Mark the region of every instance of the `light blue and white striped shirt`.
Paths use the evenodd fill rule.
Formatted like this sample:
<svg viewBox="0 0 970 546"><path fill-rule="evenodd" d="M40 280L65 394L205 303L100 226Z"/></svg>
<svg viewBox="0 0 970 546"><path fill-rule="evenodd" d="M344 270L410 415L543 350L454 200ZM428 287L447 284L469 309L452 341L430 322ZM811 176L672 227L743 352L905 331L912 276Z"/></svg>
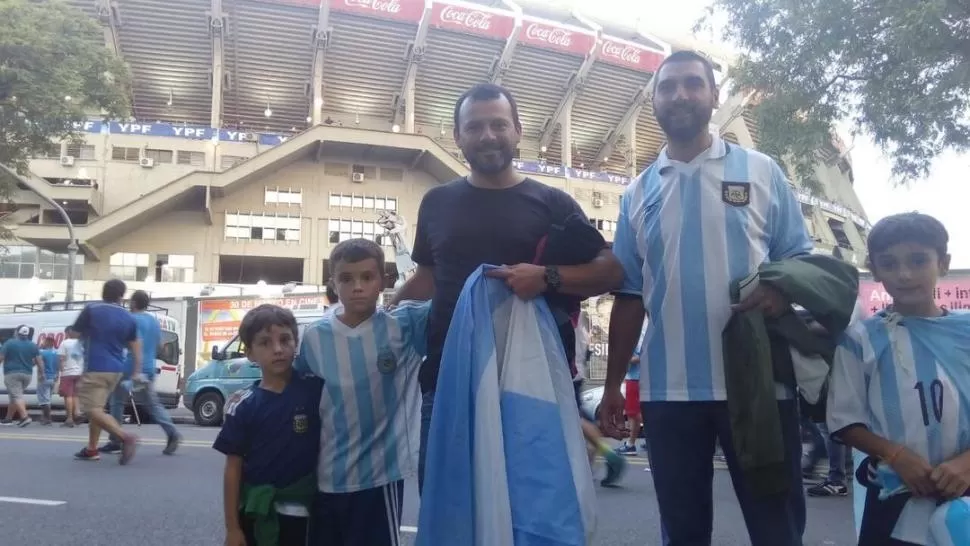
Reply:
<svg viewBox="0 0 970 546"><path fill-rule="evenodd" d="M875 434L908 447L934 467L970 450L970 314L952 314L937 318L904 317L893 313L882 312L851 327L845 333L835 354L829 389L827 425L833 436L852 425L863 425ZM915 544L934 544L929 538L929 521L937 507L934 499L910 499L894 529L893 538Z"/></svg>
<svg viewBox="0 0 970 546"><path fill-rule="evenodd" d="M405 302L389 312L379 308L372 317L356 327L349 327L337 317L341 307L329 311L323 318L306 329L294 367L298 371L312 373L324 379L320 408L321 426L321 444L318 468L318 489L328 493L343 493L375 488L413 476L416 472L420 427L420 393L417 373L426 350L426 327L430 303Z"/></svg>
<svg viewBox="0 0 970 546"><path fill-rule="evenodd" d="M800 206L783 172L773 160L763 154L727 143L715 135L711 147L688 164L668 159L666 151L628 187L621 202L613 249L625 271L622 293L641 296L650 319L641 352L641 401L705 401L726 399L721 334L731 316L730 282L747 276L763 263L808 253L812 248Z"/></svg>

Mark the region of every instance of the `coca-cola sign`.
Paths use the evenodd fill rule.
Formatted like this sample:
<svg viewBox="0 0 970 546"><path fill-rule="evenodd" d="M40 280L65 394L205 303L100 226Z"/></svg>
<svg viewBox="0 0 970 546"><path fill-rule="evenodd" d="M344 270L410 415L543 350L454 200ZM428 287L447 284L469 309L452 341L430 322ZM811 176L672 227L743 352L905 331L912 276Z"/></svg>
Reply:
<svg viewBox="0 0 970 546"><path fill-rule="evenodd" d="M420 22L425 6L424 0L338 0L332 3L331 8L336 11L416 23Z"/></svg>
<svg viewBox="0 0 970 546"><path fill-rule="evenodd" d="M438 28L461 32L476 34L499 39L504 39L508 37L514 27L514 19L512 15L468 5L454 3L436 2L432 6L432 25Z"/></svg>
<svg viewBox="0 0 970 546"><path fill-rule="evenodd" d="M600 59L616 65L648 72L655 72L664 58L664 54L641 45L623 40L604 37L600 49Z"/></svg>
<svg viewBox="0 0 970 546"><path fill-rule="evenodd" d="M595 41L595 35L580 30L561 26L549 22L526 19L523 23L518 38L521 43L551 49L583 56L590 52Z"/></svg>

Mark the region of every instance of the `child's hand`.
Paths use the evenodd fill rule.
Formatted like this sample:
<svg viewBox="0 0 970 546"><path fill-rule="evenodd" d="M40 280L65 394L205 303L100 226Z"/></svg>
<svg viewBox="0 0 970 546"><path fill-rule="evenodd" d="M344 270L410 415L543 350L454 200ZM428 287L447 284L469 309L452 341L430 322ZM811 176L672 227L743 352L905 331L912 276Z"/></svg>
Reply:
<svg viewBox="0 0 970 546"><path fill-rule="evenodd" d="M970 469L962 456L938 465L933 469L930 476L936 487L938 494L948 500L952 500L963 496L970 488Z"/></svg>
<svg viewBox="0 0 970 546"><path fill-rule="evenodd" d="M241 528L237 528L227 530L226 538L225 542L225 546L247 546L246 538Z"/></svg>
<svg viewBox="0 0 970 546"><path fill-rule="evenodd" d="M933 469L926 460L908 448L902 448L889 465L900 477L914 496L923 497L934 496L937 492L937 486L930 477Z"/></svg>

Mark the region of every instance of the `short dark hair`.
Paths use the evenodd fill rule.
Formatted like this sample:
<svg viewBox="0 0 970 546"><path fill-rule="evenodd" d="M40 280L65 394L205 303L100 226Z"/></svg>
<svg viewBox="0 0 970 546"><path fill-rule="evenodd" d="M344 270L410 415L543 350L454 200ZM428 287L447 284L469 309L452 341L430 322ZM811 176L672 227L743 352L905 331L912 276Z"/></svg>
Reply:
<svg viewBox="0 0 970 546"><path fill-rule="evenodd" d="M938 220L932 216L916 212L910 212L888 216L877 222L872 228L867 239L867 250L870 257L900 243L912 243L934 249L940 259L947 254L948 241L949 237L945 226Z"/></svg>
<svg viewBox="0 0 970 546"><path fill-rule="evenodd" d="M707 79L712 90L718 89L715 76L713 63L708 57L698 52L690 50L679 50L666 57L657 69L655 74L658 75L664 66L673 63L699 62L703 65ZM653 85L655 91L660 79L654 77Z"/></svg>
<svg viewBox="0 0 970 546"><path fill-rule="evenodd" d="M135 290L131 296L130 301L133 308L137 310L143 310L147 309L150 303L150 296L146 291L142 290Z"/></svg>
<svg viewBox="0 0 970 546"><path fill-rule="evenodd" d="M339 298L331 282L327 282L325 289L326 297L330 305L334 305L339 302Z"/></svg>
<svg viewBox="0 0 970 546"><path fill-rule="evenodd" d="M337 266L340 262L355 263L370 259L376 260L379 272L382 277L385 273L385 258L383 248L375 242L367 239L358 238L343 241L334 247L329 256L329 262L331 270L331 275L335 274Z"/></svg>
<svg viewBox="0 0 970 546"><path fill-rule="evenodd" d="M102 289L102 298L104 302L116 303L122 300L127 290L125 282L120 279L112 279L105 282Z"/></svg>
<svg viewBox="0 0 970 546"><path fill-rule="evenodd" d="M509 103L515 128L520 131L522 127L519 115L517 104L511 92L507 89L499 85L490 83L479 83L474 86L462 94L455 104L453 121L455 131L460 131L460 112L462 107L466 101L475 102L496 100L504 96Z"/></svg>
<svg viewBox="0 0 970 546"><path fill-rule="evenodd" d="M262 304L247 312L239 326L239 338L244 347L250 347L254 339L259 332L275 326L289 328L292 332L295 342L298 343L298 327L295 317L291 311L276 305L268 304Z"/></svg>
<svg viewBox="0 0 970 546"><path fill-rule="evenodd" d="M64 330L65 333L68 334L75 331L73 327L73 326L68 325Z"/></svg>

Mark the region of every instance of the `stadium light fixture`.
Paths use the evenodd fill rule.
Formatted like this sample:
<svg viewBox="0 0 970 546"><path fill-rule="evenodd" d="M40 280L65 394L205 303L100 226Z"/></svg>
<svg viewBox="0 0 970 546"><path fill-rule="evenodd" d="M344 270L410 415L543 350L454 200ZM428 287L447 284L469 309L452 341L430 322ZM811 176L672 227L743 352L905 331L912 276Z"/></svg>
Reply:
<svg viewBox="0 0 970 546"><path fill-rule="evenodd" d="M394 124L393 126L392 124L392 132L397 133L399 133L401 128L400 127L398 124Z"/></svg>
<svg viewBox="0 0 970 546"><path fill-rule="evenodd" d="M264 116L268 118L270 118L271 117L273 112L272 111L268 102L265 110L264 111Z"/></svg>
<svg viewBox="0 0 970 546"><path fill-rule="evenodd" d="M72 99L73 98L69 95L66 95L64 98L64 99L66 102L70 102Z"/></svg>

